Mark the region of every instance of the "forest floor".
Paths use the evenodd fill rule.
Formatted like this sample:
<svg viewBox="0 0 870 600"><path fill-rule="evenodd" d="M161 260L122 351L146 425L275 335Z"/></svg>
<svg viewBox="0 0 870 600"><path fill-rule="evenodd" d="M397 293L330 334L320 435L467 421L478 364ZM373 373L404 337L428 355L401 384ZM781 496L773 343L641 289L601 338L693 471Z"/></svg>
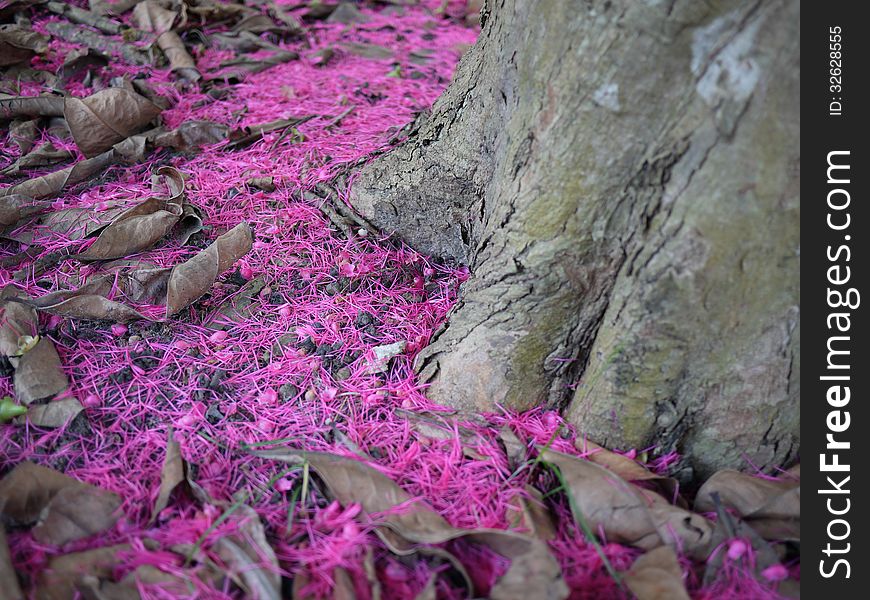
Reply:
<svg viewBox="0 0 870 600"><path fill-rule="evenodd" d="M624 575L652 543L628 544L632 533L589 515L574 462L591 455L627 480L643 479L631 494L667 488L677 498L670 473L680 457L651 448L617 454L591 448L557 413L543 410L460 419L428 401L413 375L413 359L445 319L468 271L428 259L346 217L342 186L357 165L401 140L411 122L433 104L479 30L462 1L376 2L335 6L316 2L187 3L181 15L170 1L102 17L109 22L67 27L75 15L41 3L13 1L0 8L7 47L23 52L24 65L6 61L0 92L0 166L5 190L0 190L0 283L6 290L0 303L0 397L4 397L0 435L0 499L14 571L22 588L45 598L169 598L466 598L624 598L644 595L644 572ZM653 578L699 598L775 598L787 590L780 580L800 574L792 553L772 548L734 531L718 545L716 561L658 563ZM132 96L98 102L33 107L19 97L87 98L105 89L127 89ZM69 33L84 30L140 53L121 57ZM175 69L160 63L157 49L143 50L165 30L178 32L188 63L170 36L159 38ZM83 178L74 170L62 180L38 177L87 160L99 162ZM9 27L32 32L11 39ZM164 130L136 136L156 123ZM111 146L125 139L137 148ZM559 463L561 476L544 467Z"/></svg>

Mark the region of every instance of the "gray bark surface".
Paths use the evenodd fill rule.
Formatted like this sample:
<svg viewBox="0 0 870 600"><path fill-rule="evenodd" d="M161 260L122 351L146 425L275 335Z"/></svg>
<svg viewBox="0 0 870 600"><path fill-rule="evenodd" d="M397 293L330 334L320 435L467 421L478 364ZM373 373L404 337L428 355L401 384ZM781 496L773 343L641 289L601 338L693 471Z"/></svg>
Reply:
<svg viewBox="0 0 870 600"><path fill-rule="evenodd" d="M784 1L636 1L584 2L503 0L488 3L480 41L463 59L451 85L402 146L365 167L351 189L351 203L370 223L398 235L422 252L467 263L473 271L447 324L417 359L431 399L466 410L525 409L543 404L560 410L591 440L616 448L657 446L682 451L702 474L720 466L779 465L793 458L799 448L799 3Z"/></svg>

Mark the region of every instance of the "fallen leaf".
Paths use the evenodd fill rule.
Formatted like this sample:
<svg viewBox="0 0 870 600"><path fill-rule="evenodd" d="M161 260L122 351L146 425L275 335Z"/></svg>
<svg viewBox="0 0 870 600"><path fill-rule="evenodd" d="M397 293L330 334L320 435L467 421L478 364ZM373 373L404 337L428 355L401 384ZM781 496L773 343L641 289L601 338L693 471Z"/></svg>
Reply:
<svg viewBox="0 0 870 600"><path fill-rule="evenodd" d="M217 143L226 139L229 133L229 128L224 125L208 121L186 121L173 130L159 133L153 137L153 145L160 147L170 147L178 151L185 152L195 151L203 146Z"/></svg>
<svg viewBox="0 0 870 600"><path fill-rule="evenodd" d="M265 281L261 276L247 282L234 294L220 305L216 312L204 323L205 327L214 330L222 330L249 317L251 312L250 308L257 298L258 294L265 286Z"/></svg>
<svg viewBox="0 0 870 600"><path fill-rule="evenodd" d="M27 405L37 400L54 396L68 387L68 380L61 367L60 359L52 342L48 339L39 337L37 333L38 319L33 309L21 303L25 298L13 286L6 286L0 294L0 356L6 356L14 369L13 380L16 399L22 404Z"/></svg>
<svg viewBox="0 0 870 600"><path fill-rule="evenodd" d="M31 150L39 133L36 119L18 120L11 122L8 129L9 140L18 147L20 155L25 155Z"/></svg>
<svg viewBox="0 0 870 600"><path fill-rule="evenodd" d="M348 2L341 2L326 19L327 22L349 24L368 22L368 17L361 13L357 7Z"/></svg>
<svg viewBox="0 0 870 600"><path fill-rule="evenodd" d="M58 70L57 75L60 81L64 84L77 77L82 73L91 71L91 69L104 67L108 65L108 58L103 54L90 48L72 50L65 57L64 62Z"/></svg>
<svg viewBox="0 0 870 600"><path fill-rule="evenodd" d="M60 428L68 423L85 409L76 398L71 397L38 405L34 404L29 407L25 416L20 417L15 421L21 424L28 423L34 426L49 428Z"/></svg>
<svg viewBox="0 0 870 600"><path fill-rule="evenodd" d="M153 0L144 0L136 4L132 12L132 21L139 30L157 34L158 35L171 30L178 14L177 11L168 10Z"/></svg>
<svg viewBox="0 0 870 600"><path fill-rule="evenodd" d="M65 102L63 97L54 95L30 96L0 98L0 120L9 120L21 117L33 118L34 117L57 116L63 116Z"/></svg>
<svg viewBox="0 0 870 600"><path fill-rule="evenodd" d="M75 597L78 583L86 576L108 578L117 565L121 562L118 555L132 550L131 546L126 544L112 546L65 554L50 558L45 568L41 570L36 581L36 590L35 595L37 600L69 600Z"/></svg>
<svg viewBox="0 0 870 600"><path fill-rule="evenodd" d="M526 496L517 496L515 500L518 505L519 510L508 508L506 517L512 528L522 528L528 530L531 535L545 541L550 541L556 537L556 529L550 514L544 502L544 498L540 491L529 485L525 485Z"/></svg>
<svg viewBox="0 0 870 600"><path fill-rule="evenodd" d="M796 476L788 474L779 479L772 479L753 476L732 470L723 470L716 473L705 482L698 492L695 502L695 510L701 512L711 512L716 510L712 497L717 492L724 506L733 510L766 539L800 540L800 490L799 469Z"/></svg>
<svg viewBox="0 0 870 600"><path fill-rule="evenodd" d="M3 590L3 597L9 600L24 600L24 595L20 587L14 566L12 564L11 557L4 528L0 525L0 590Z"/></svg>
<svg viewBox="0 0 870 600"><path fill-rule="evenodd" d="M60 489L51 499L41 515L39 521L32 530L33 538L40 543L60 546L72 541L82 539L106 530L116 523L120 515L118 510L121 504L121 498L115 494L90 485L81 484Z"/></svg>
<svg viewBox="0 0 870 600"><path fill-rule="evenodd" d="M28 180L16 185L0 189L0 197L18 195L30 197L36 200L53 198L66 188L91 178L98 173L102 173L110 166L127 160L131 152L135 152L137 141L133 138L129 138L123 142L117 144L110 150L91 158L80 161L69 167L41 176ZM144 148L144 138L140 142Z"/></svg>
<svg viewBox="0 0 870 600"><path fill-rule="evenodd" d="M460 538L485 545L511 560L510 568L495 584L490 596L495 600L505 600L523 598L560 599L568 597L568 589L563 580L560 566L545 543L525 535L509 531L489 529L460 529L452 527L445 519L421 501L413 498L388 477L376 469L360 461L326 453L277 449L251 453L257 456L293 463L307 462L324 482L334 498L343 505L358 503L362 509L360 516L377 526L376 532L392 551L405 554L417 551L413 544L438 544Z"/></svg>
<svg viewBox="0 0 870 600"><path fill-rule="evenodd" d="M580 451L583 458L608 469L627 481L643 481L654 485L667 499L674 501L678 500L679 484L675 479L662 476L652 472L635 460L625 455L611 451L589 440L578 438L575 442L575 447Z"/></svg>
<svg viewBox="0 0 870 600"><path fill-rule="evenodd" d="M15 370L13 378L16 398L23 404L29 404L36 400L51 397L66 389L69 384L68 380L61 367L60 359L52 342L45 338L41 338L35 346L16 359L14 364Z"/></svg>
<svg viewBox="0 0 870 600"><path fill-rule="evenodd" d="M248 597L260 600L281 600L281 580L277 557L266 539L262 523L254 510L242 504L235 512L239 516L238 533L221 537L215 543L214 548L231 572L243 582Z"/></svg>
<svg viewBox="0 0 870 600"><path fill-rule="evenodd" d="M86 157L91 158L109 149L115 144L140 131L162 112L159 108L146 98L130 90L122 88L107 88L83 99L72 97L66 97L63 112L77 146Z"/></svg>
<svg viewBox="0 0 870 600"><path fill-rule="evenodd" d="M181 455L179 443L175 440L172 428L170 428L167 434L166 453L161 472L161 482L159 492L153 508L150 523L154 523L158 517L159 513L167 507L170 495L174 489L186 479L186 471L184 459Z"/></svg>
<svg viewBox="0 0 870 600"><path fill-rule="evenodd" d="M157 40L157 44L166 56L170 64L171 70L187 81L197 81L201 79L201 75L197 69L196 64L188 52L183 42L178 34L173 31L166 31L158 36Z"/></svg>
<svg viewBox="0 0 870 600"><path fill-rule="evenodd" d="M120 498L115 494L69 477L54 470L28 462L20 463L0 481L0 510L3 516L17 525L26 526L36 523L32 531L35 539L41 543L60 545L98 533L113 525L120 515L117 511L121 503Z"/></svg>
<svg viewBox="0 0 870 600"><path fill-rule="evenodd" d="M667 546L663 546L650 551L638 558L627 572L623 574L623 580L632 593L640 600L691 600L687 592L681 568L673 548Z"/></svg>
<svg viewBox="0 0 870 600"><path fill-rule="evenodd" d="M208 292L217 277L250 250L252 242L250 227L245 223L241 223L215 240L211 245L185 262L170 268L161 268L143 263L137 263L131 266L125 264L114 270L98 274L77 290L52 292L38 298L21 300L32 306L49 313L74 318L109 320L119 322L149 318L130 305L164 305L163 319L169 318Z"/></svg>
<svg viewBox="0 0 870 600"><path fill-rule="evenodd" d="M184 178L176 168L163 166L156 173L165 179L169 192L169 198L151 197L134 207L123 212L102 229L94 243L73 258L84 261L117 259L141 252L151 247L167 235L176 225L183 214Z"/></svg>
<svg viewBox="0 0 870 600"><path fill-rule="evenodd" d="M592 531L603 530L609 540L634 546L646 550L651 550L662 545L678 546L688 554L705 558L709 552L714 526L703 517L671 504L660 495L627 482L612 472L589 461L552 450L539 448L540 457L543 461L559 468L579 511Z"/></svg>
<svg viewBox="0 0 870 600"><path fill-rule="evenodd" d="M69 150L56 148L51 142L46 142L28 153L22 156L13 163L0 171L0 173L7 175L16 175L22 170L38 168L43 168L72 158L73 154Z"/></svg>
<svg viewBox="0 0 870 600"><path fill-rule="evenodd" d="M385 60L393 57L393 51L389 48L382 46L372 44L355 42L347 42L340 44L345 50L354 55L377 60Z"/></svg>
<svg viewBox="0 0 870 600"><path fill-rule="evenodd" d="M29 62L31 58L38 54L44 54L48 48L49 36L43 35L28 29L24 29L16 25L6 24L0 26L0 68L24 62Z"/></svg>
<svg viewBox="0 0 870 600"><path fill-rule="evenodd" d="M6 423L14 418L27 413L27 408L14 402L14 400L9 396L4 396L0 401L0 423Z"/></svg>

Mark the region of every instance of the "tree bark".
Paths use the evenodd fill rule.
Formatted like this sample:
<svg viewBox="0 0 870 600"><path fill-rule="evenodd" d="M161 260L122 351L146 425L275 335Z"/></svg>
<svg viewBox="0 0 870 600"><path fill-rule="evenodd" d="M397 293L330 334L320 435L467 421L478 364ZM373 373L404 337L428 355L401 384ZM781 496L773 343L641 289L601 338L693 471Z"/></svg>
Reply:
<svg viewBox="0 0 870 600"><path fill-rule="evenodd" d="M799 444L799 3L782 1L611 0L586 2L499 0L484 8L482 37L463 59L451 85L402 146L365 167L351 188L350 201L366 219L425 253L467 263L473 271L448 322L417 359L431 399L466 410L525 409L540 405L560 409L590 439L617 448L656 446L682 452L702 474L723 466L777 466L795 457Z"/></svg>

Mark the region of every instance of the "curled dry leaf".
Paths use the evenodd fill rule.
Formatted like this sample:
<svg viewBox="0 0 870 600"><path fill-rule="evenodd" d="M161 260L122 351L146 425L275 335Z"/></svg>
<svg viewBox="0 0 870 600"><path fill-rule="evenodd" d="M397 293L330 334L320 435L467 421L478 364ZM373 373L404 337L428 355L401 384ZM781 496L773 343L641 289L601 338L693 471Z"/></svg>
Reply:
<svg viewBox="0 0 870 600"><path fill-rule="evenodd" d="M363 462L327 453L309 452L277 449L252 453L258 456L294 463L307 462L325 483L333 497L345 506L356 502L362 506L361 517L377 525L377 533L392 551L403 554L416 552L415 544L437 544L460 538L485 545L511 560L511 567L495 584L490 597L496 600L526 599L531 597L545 599L560 599L568 597L568 590L563 580L560 567L544 542L525 535L508 531L488 529L460 529L452 527L445 519L421 501L414 499L387 476Z"/></svg>
<svg viewBox="0 0 870 600"><path fill-rule="evenodd" d="M169 61L172 71L187 81L198 81L201 76L192 57L191 57L179 35L173 31L168 31L159 35L157 39L157 44L163 52Z"/></svg>
<svg viewBox="0 0 870 600"><path fill-rule="evenodd" d="M26 414L16 419L16 423L21 424L28 423L34 426L49 428L60 428L68 423L85 409L76 398L71 397L38 405L34 404L30 406Z"/></svg>
<svg viewBox="0 0 870 600"><path fill-rule="evenodd" d="M26 195L16 194L5 196L0 196L0 227L5 227L14 225L21 220L45 210L48 204L44 202L37 201Z"/></svg>
<svg viewBox="0 0 870 600"><path fill-rule="evenodd" d="M186 465L180 451L180 444L175 440L172 428L170 428L167 434L166 454L164 460L161 472L161 483L150 521L151 523L155 522L159 513L167 507L170 495L174 489L186 479Z"/></svg>
<svg viewBox="0 0 870 600"><path fill-rule="evenodd" d="M170 147L178 151L185 152L195 151L203 146L217 143L226 139L229 133L229 128L224 125L208 121L188 121L179 125L176 129L157 133L153 138L153 144L158 147Z"/></svg>
<svg viewBox="0 0 870 600"><path fill-rule="evenodd" d="M11 24L0 25L0 68L29 61L33 57L38 54L44 54L47 50L49 37L27 29Z"/></svg>
<svg viewBox="0 0 870 600"><path fill-rule="evenodd" d="M7 286L0 294L0 356L7 357L15 370L13 377L15 396L21 403L26 405L40 399L53 396L68 387L68 380L61 368L60 359L51 341L37 336L38 318L33 309L20 303L22 297L12 286Z"/></svg>
<svg viewBox="0 0 870 600"><path fill-rule="evenodd" d="M516 496L517 509L508 508L507 517L512 527L526 529L533 536L545 541L553 540L556 536L556 530L550 514L544 502L544 498L540 491L529 485L525 485L526 496Z"/></svg>
<svg viewBox="0 0 870 600"><path fill-rule="evenodd" d="M56 117L63 116L64 106L64 98L60 96L48 95L28 97L26 96L14 97L0 98L0 120L8 120L23 117L27 118L42 117Z"/></svg>
<svg viewBox="0 0 870 600"><path fill-rule="evenodd" d="M589 440L577 438L575 445L585 459L608 469L627 481L642 481L652 484L668 499L672 501L679 499L679 484L675 479L661 476L654 473L632 458L609 450Z"/></svg>
<svg viewBox="0 0 870 600"><path fill-rule="evenodd" d="M108 88L100 91L83 99L72 97L65 98L64 115L77 146L86 157L91 158L109 149L115 144L140 131L162 112L159 108L146 98L130 90L122 88Z"/></svg>
<svg viewBox="0 0 870 600"><path fill-rule="evenodd" d="M672 547L664 546L650 551L638 558L631 567L623 576L623 580L628 587L638 600L691 600L683 580L682 571L675 552Z"/></svg>
<svg viewBox="0 0 870 600"><path fill-rule="evenodd" d="M0 481L0 510L3 516L15 524L24 526L36 524L32 531L35 539L41 543L60 545L92 535L105 530L113 525L119 517L120 498L115 494L64 475L54 470L28 462L21 462Z"/></svg>
<svg viewBox="0 0 870 600"><path fill-rule="evenodd" d="M149 53L125 41L101 34L86 27L63 21L45 23L45 29L51 34L73 44L87 47L106 55L115 56L132 65L149 65L153 62Z"/></svg>
<svg viewBox="0 0 870 600"><path fill-rule="evenodd" d="M49 166L69 159L74 156L69 150L56 148L51 142L46 142L27 154L23 155L13 163L1 171L0 173L7 175L17 175L21 170L25 170Z"/></svg>
<svg viewBox="0 0 870 600"><path fill-rule="evenodd" d="M65 554L49 559L47 566L40 573L36 582L36 591L35 596L37 600L68 600L75 597L79 583L89 576L103 578L108 578L120 561L119 555L131 551L131 546L124 544Z"/></svg>
<svg viewBox="0 0 870 600"><path fill-rule="evenodd" d="M9 140L18 147L20 155L25 155L31 150L39 134L36 118L27 120L17 120L10 123L8 131Z"/></svg>
<svg viewBox="0 0 870 600"><path fill-rule="evenodd" d="M144 138L140 136L133 136L117 144L109 150L92 158L80 161L66 168L28 180L16 185L0 189L0 197L15 195L27 196L37 200L48 199L56 196L65 189L103 172L109 167L115 164L131 160L140 160L144 149Z"/></svg>
<svg viewBox="0 0 870 600"><path fill-rule="evenodd" d="M45 7L53 13L64 16L69 21L73 23L89 26L111 35L120 35L125 33L126 27L121 23L97 13L74 6L64 2L48 2Z"/></svg>
<svg viewBox="0 0 870 600"><path fill-rule="evenodd" d="M132 15L132 21L139 30L152 33L159 35L171 30L178 14L177 11L173 11L165 8L153 0L144 0L135 5Z"/></svg>
<svg viewBox="0 0 870 600"><path fill-rule="evenodd" d="M172 167L161 167L156 173L165 179L169 192L169 198L151 197L132 208L123 212L102 230L92 245L74 257L83 261L116 259L128 256L148 249L167 235L176 225L184 214L183 206L184 178L178 170Z"/></svg>
<svg viewBox="0 0 870 600"><path fill-rule="evenodd" d="M277 557L268 542L261 522L255 511L243 504L235 513L239 516L238 533L222 537L215 542L215 549L236 579L240 579L248 597L260 600L281 600L281 580Z"/></svg>
<svg viewBox="0 0 870 600"><path fill-rule="evenodd" d="M341 2L327 18L327 22L347 24L362 23L368 22L369 19L352 4L348 2Z"/></svg>
<svg viewBox="0 0 870 600"><path fill-rule="evenodd" d="M79 75L92 69L105 67L108 63L108 59L105 55L90 48L82 50L72 50L66 56L64 62L59 69L57 73L60 82L65 84Z"/></svg>
<svg viewBox="0 0 870 600"><path fill-rule="evenodd" d="M713 535L713 526L707 519L671 504L660 495L627 482L609 470L586 460L547 449L539 448L542 460L559 468L576 505L592 531L603 530L610 540L648 550L664 545L679 546L685 553L706 559Z"/></svg>
<svg viewBox="0 0 870 600"><path fill-rule="evenodd" d="M723 506L734 510L765 539L800 540L800 490L799 469L796 476L789 472L779 479L771 479L753 476L731 470L723 470L716 473L702 485L696 497L695 510L703 512L712 512L717 509L712 495L718 493Z"/></svg>
<svg viewBox="0 0 870 600"><path fill-rule="evenodd" d="M10 600L24 600L24 595L20 587L12 562L4 527L0 526L0 587L3 591L4 597Z"/></svg>
<svg viewBox="0 0 870 600"><path fill-rule="evenodd" d="M250 227L245 223L241 223L215 240L211 245L183 263L171 268L161 268L143 263L132 266L123 265L114 270L97 275L77 290L54 292L25 302L43 311L67 317L109 320L120 322L148 318L131 305L165 305L163 318L168 318L194 302L209 290L217 277L251 249L252 237Z"/></svg>

